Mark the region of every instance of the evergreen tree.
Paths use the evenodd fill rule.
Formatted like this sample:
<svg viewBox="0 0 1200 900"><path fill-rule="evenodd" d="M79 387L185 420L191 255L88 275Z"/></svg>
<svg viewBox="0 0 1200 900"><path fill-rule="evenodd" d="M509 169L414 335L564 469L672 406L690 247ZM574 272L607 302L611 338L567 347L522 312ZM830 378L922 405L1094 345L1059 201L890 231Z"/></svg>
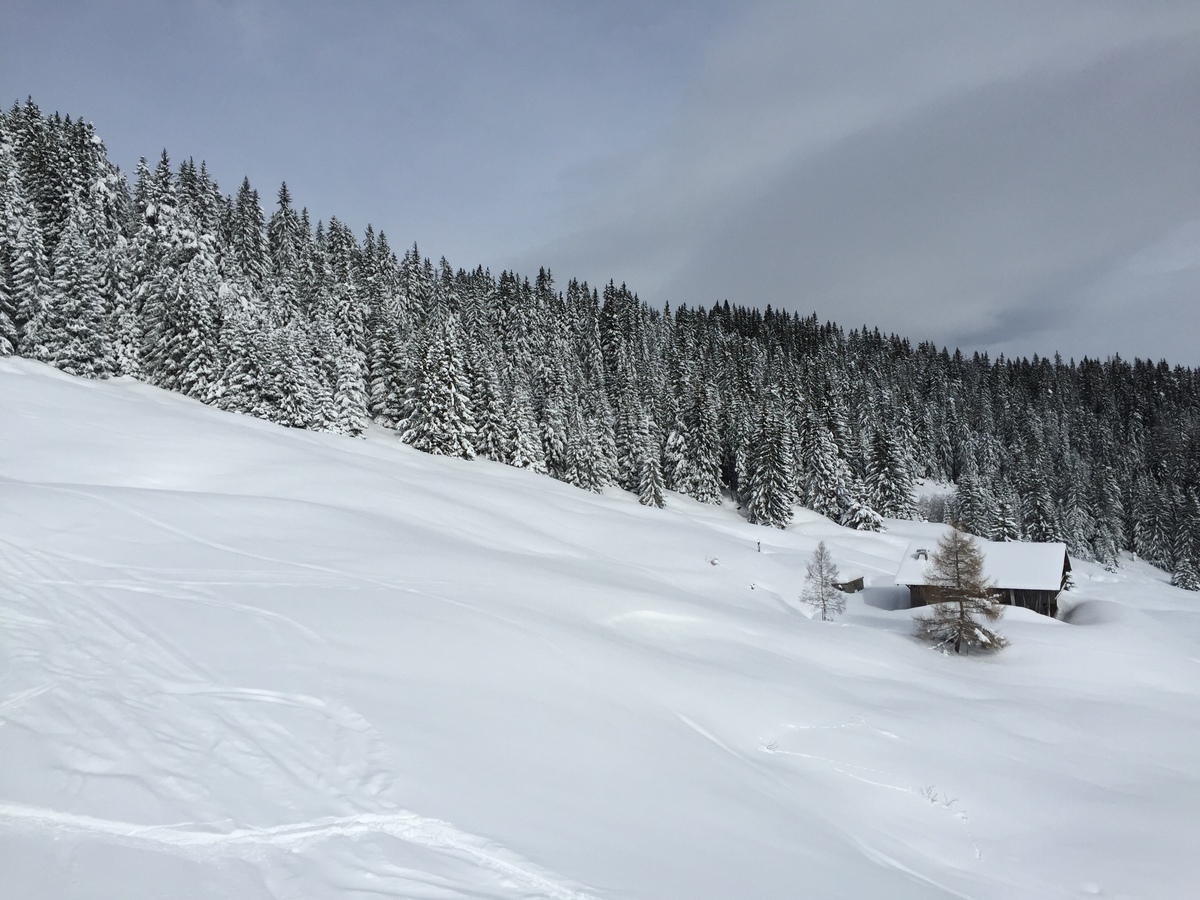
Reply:
<svg viewBox="0 0 1200 900"><path fill-rule="evenodd" d="M838 522L850 498L850 474L845 463L840 457L831 432L825 424L810 410L805 419L801 431L802 453L805 469L801 482L801 502L810 509Z"/></svg>
<svg viewBox="0 0 1200 900"><path fill-rule="evenodd" d="M0 116L0 356L10 355L17 351L19 340L16 324L17 315L13 292L12 275L13 239L15 235L15 224L17 203L14 194L16 183L16 163L11 146L5 139L3 128L4 117Z"/></svg>
<svg viewBox="0 0 1200 900"><path fill-rule="evenodd" d="M1003 492L997 499L996 512L992 532L990 536L992 540L1000 542L1020 541L1020 528L1015 514L1013 502Z"/></svg>
<svg viewBox="0 0 1200 900"><path fill-rule="evenodd" d="M434 320L427 332L425 352L413 376L412 384L407 393L405 417L398 427L403 441L427 453L472 459L475 455L473 413L470 392L470 383L464 366L464 356L459 344L457 315L443 310Z"/></svg>
<svg viewBox="0 0 1200 900"><path fill-rule="evenodd" d="M36 341L28 350L28 356L51 364L71 374L87 377L105 377L112 372L112 351L96 268L95 257L86 243L78 216L73 215L62 232L54 256L55 274L49 296L29 324L29 331Z"/></svg>
<svg viewBox="0 0 1200 900"><path fill-rule="evenodd" d="M507 461L511 454L510 442L512 429L508 416L508 408L504 401L498 381L498 375L493 364L484 354L477 354L471 367L472 379L472 393L475 399L475 410L474 414L476 434L474 444L478 455L501 462Z"/></svg>
<svg viewBox="0 0 1200 900"><path fill-rule="evenodd" d="M213 391L213 401L222 409L268 419L265 385L268 381L263 355L268 341L268 336L262 322L247 309L235 302L229 302L224 313L218 348L218 362L220 373Z"/></svg>
<svg viewBox="0 0 1200 900"><path fill-rule="evenodd" d="M940 648L952 647L956 653L973 646L986 650L998 650L1007 645L1007 640L983 623L997 621L1003 615L1003 606L991 596L991 584L984 578L984 558L971 536L953 525L940 540L930 557L926 577L927 583L934 589L935 597L928 616L915 617L916 635Z"/></svg>
<svg viewBox="0 0 1200 900"><path fill-rule="evenodd" d="M334 373L333 407L330 428L333 432L357 437L363 434L370 421L367 409L367 401L363 371L363 360L360 352L355 348L338 340L334 344L336 354L333 359Z"/></svg>
<svg viewBox="0 0 1200 900"><path fill-rule="evenodd" d="M140 290L143 318L140 358L143 370L150 381L159 387L184 393L201 400L208 400L218 375L217 358L220 280L210 237L197 235L185 226L171 233L171 248L151 278Z"/></svg>
<svg viewBox="0 0 1200 900"><path fill-rule="evenodd" d="M14 330L17 337L17 350L22 356L37 358L38 334L29 323L41 317L49 292L49 266L43 243L42 234L31 207L19 201L14 202L13 218L5 223L10 248L9 253L10 278L8 302Z"/></svg>
<svg viewBox="0 0 1200 900"><path fill-rule="evenodd" d="M644 505L662 508L665 504L663 479L659 459L659 449L653 438L652 430L647 417L642 429L644 437L640 461L638 486L639 502Z"/></svg>
<svg viewBox="0 0 1200 900"><path fill-rule="evenodd" d="M308 334L297 323L290 322L271 328L263 358L262 402L256 415L286 427L308 428L318 423L314 414L315 380L310 368L313 351Z"/></svg>
<svg viewBox="0 0 1200 900"><path fill-rule="evenodd" d="M525 386L519 385L513 389L510 407L509 419L511 431L507 444L510 454L504 462L516 468L527 468L544 475L546 470L540 438L528 390Z"/></svg>
<svg viewBox="0 0 1200 900"><path fill-rule="evenodd" d="M777 402L769 400L762 403L749 469L749 488L746 494L747 515L751 523L784 529L792 519L791 464L790 435L784 427Z"/></svg>
<svg viewBox="0 0 1200 900"><path fill-rule="evenodd" d="M582 489L598 493L602 492L603 486L609 482L609 465L604 447L604 433L606 425L603 419L594 419L586 420L578 408L574 411L576 416L569 449L569 454L572 460L572 483Z"/></svg>
<svg viewBox="0 0 1200 900"><path fill-rule="evenodd" d="M683 472L679 474L681 490L702 503L720 504L721 495L721 445L716 397L716 392L711 385L700 385L695 390L686 422L687 434L683 449L684 455Z"/></svg>
<svg viewBox="0 0 1200 900"><path fill-rule="evenodd" d="M885 530L882 518L871 506L859 499L852 499L841 515L840 523L845 527L860 531L878 532Z"/></svg>
<svg viewBox="0 0 1200 900"><path fill-rule="evenodd" d="M971 471L967 471L960 477L954 500L954 518L962 529L978 536L986 536L993 531L995 524L995 501L991 494L978 476Z"/></svg>
<svg viewBox="0 0 1200 900"><path fill-rule="evenodd" d="M688 473L685 428L682 423L677 421L671 428L663 448L663 462L662 466L664 485L668 490L684 491L688 482Z"/></svg>
<svg viewBox="0 0 1200 900"><path fill-rule="evenodd" d="M880 515L892 518L911 518L914 513L912 498L913 479L899 447L885 429L880 428L875 431L871 439L865 484L866 500Z"/></svg>
<svg viewBox="0 0 1200 900"><path fill-rule="evenodd" d="M1200 591L1200 572L1198 572L1196 562L1192 557L1188 556L1180 560L1172 577L1171 584L1188 591Z"/></svg>

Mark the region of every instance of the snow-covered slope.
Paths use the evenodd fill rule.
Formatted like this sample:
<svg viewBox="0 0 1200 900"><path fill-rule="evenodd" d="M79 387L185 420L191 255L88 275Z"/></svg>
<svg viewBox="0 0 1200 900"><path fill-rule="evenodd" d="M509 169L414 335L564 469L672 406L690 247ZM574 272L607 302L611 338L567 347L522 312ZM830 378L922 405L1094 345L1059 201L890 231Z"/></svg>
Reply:
<svg viewBox="0 0 1200 900"><path fill-rule="evenodd" d="M886 535L850 533L805 512L784 533L746 525L732 508L703 507L675 495L661 512L615 490L601 497L501 465L424 457L381 431L362 441L287 431L126 381L82 382L29 362L0 359L0 896L7 898L704 898L945 898L1196 897L1200 879L1200 606L1156 571L1132 561L1116 574L1077 564L1068 625L1014 609L1000 625L1013 645L996 658L942 656L913 641L905 591L890 585L908 540L935 537L938 526L894 522ZM806 557L823 538L839 564L865 572L868 588L834 624L811 619L796 605Z"/></svg>

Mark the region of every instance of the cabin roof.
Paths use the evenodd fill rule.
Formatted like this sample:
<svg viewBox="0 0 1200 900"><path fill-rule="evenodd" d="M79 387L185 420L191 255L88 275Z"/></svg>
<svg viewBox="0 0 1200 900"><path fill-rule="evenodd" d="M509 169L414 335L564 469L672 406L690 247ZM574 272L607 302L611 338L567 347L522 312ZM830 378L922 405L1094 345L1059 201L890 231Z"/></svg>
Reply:
<svg viewBox="0 0 1200 900"><path fill-rule="evenodd" d="M974 542L984 555L984 575L998 589L1058 591L1062 588L1064 564L1070 569L1066 557L1067 550L1065 543L993 542L974 537ZM936 541L915 541L910 543L901 562L895 581L899 585L927 585L926 571L929 564L927 559L918 558L918 550L924 549L931 554L936 548Z"/></svg>

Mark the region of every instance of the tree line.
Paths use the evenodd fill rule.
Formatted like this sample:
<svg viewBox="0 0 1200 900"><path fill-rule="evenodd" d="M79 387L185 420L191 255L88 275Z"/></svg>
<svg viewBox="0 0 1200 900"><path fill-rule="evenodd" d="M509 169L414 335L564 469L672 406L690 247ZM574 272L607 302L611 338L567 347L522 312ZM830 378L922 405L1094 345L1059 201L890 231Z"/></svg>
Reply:
<svg viewBox="0 0 1200 900"><path fill-rule="evenodd" d="M18 354L84 377L131 376L219 407L292 427L359 435L371 421L396 430L401 440L425 452L468 458L481 456L596 491L614 484L659 507L670 489L706 503L737 502L754 523L784 528L798 503L853 528L880 529L884 517L914 517L913 484L923 478L957 485L947 513L976 535L996 539L1063 540L1074 555L1116 566L1120 550L1132 551L1168 571L1183 588L1200 589L1200 395L1196 370L1138 359L988 358L781 311L720 303L656 309L613 281L599 289L572 278L563 289L546 268L533 277L432 262L414 245L398 253L368 225L361 238L336 217L314 224L282 184L269 214L247 179L233 194L223 194L203 163L141 160L132 182L111 162L91 123L40 111L32 99L0 115L0 354Z"/></svg>

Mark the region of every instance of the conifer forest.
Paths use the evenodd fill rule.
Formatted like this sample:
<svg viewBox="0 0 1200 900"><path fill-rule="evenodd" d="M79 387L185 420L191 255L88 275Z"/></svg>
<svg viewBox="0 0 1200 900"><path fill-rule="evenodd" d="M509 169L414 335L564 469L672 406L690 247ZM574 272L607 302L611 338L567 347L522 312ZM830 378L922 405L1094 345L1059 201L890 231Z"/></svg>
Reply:
<svg viewBox="0 0 1200 900"><path fill-rule="evenodd" d="M653 309L627 287L557 280L544 268L534 276L433 262L414 245L399 252L368 225L361 237L336 218L314 224L283 184L266 205L246 179L231 196L223 193L203 164L141 161L132 184L110 160L91 123L41 111L31 99L0 115L0 355L17 354L87 378L130 376L217 407L297 428L359 436L371 421L395 430L398 439L426 452L524 467L593 492L615 485L658 507L670 489L705 503L737 503L755 524L784 527L797 503L853 528L879 530L885 518L955 518L969 532L996 540L1064 541L1073 555L1116 566L1123 550L1169 571L1178 586L1200 589L1200 376L1194 369L1141 359L990 358L785 312L697 297L695 305ZM919 479L956 485L948 503L913 500Z"/></svg>

